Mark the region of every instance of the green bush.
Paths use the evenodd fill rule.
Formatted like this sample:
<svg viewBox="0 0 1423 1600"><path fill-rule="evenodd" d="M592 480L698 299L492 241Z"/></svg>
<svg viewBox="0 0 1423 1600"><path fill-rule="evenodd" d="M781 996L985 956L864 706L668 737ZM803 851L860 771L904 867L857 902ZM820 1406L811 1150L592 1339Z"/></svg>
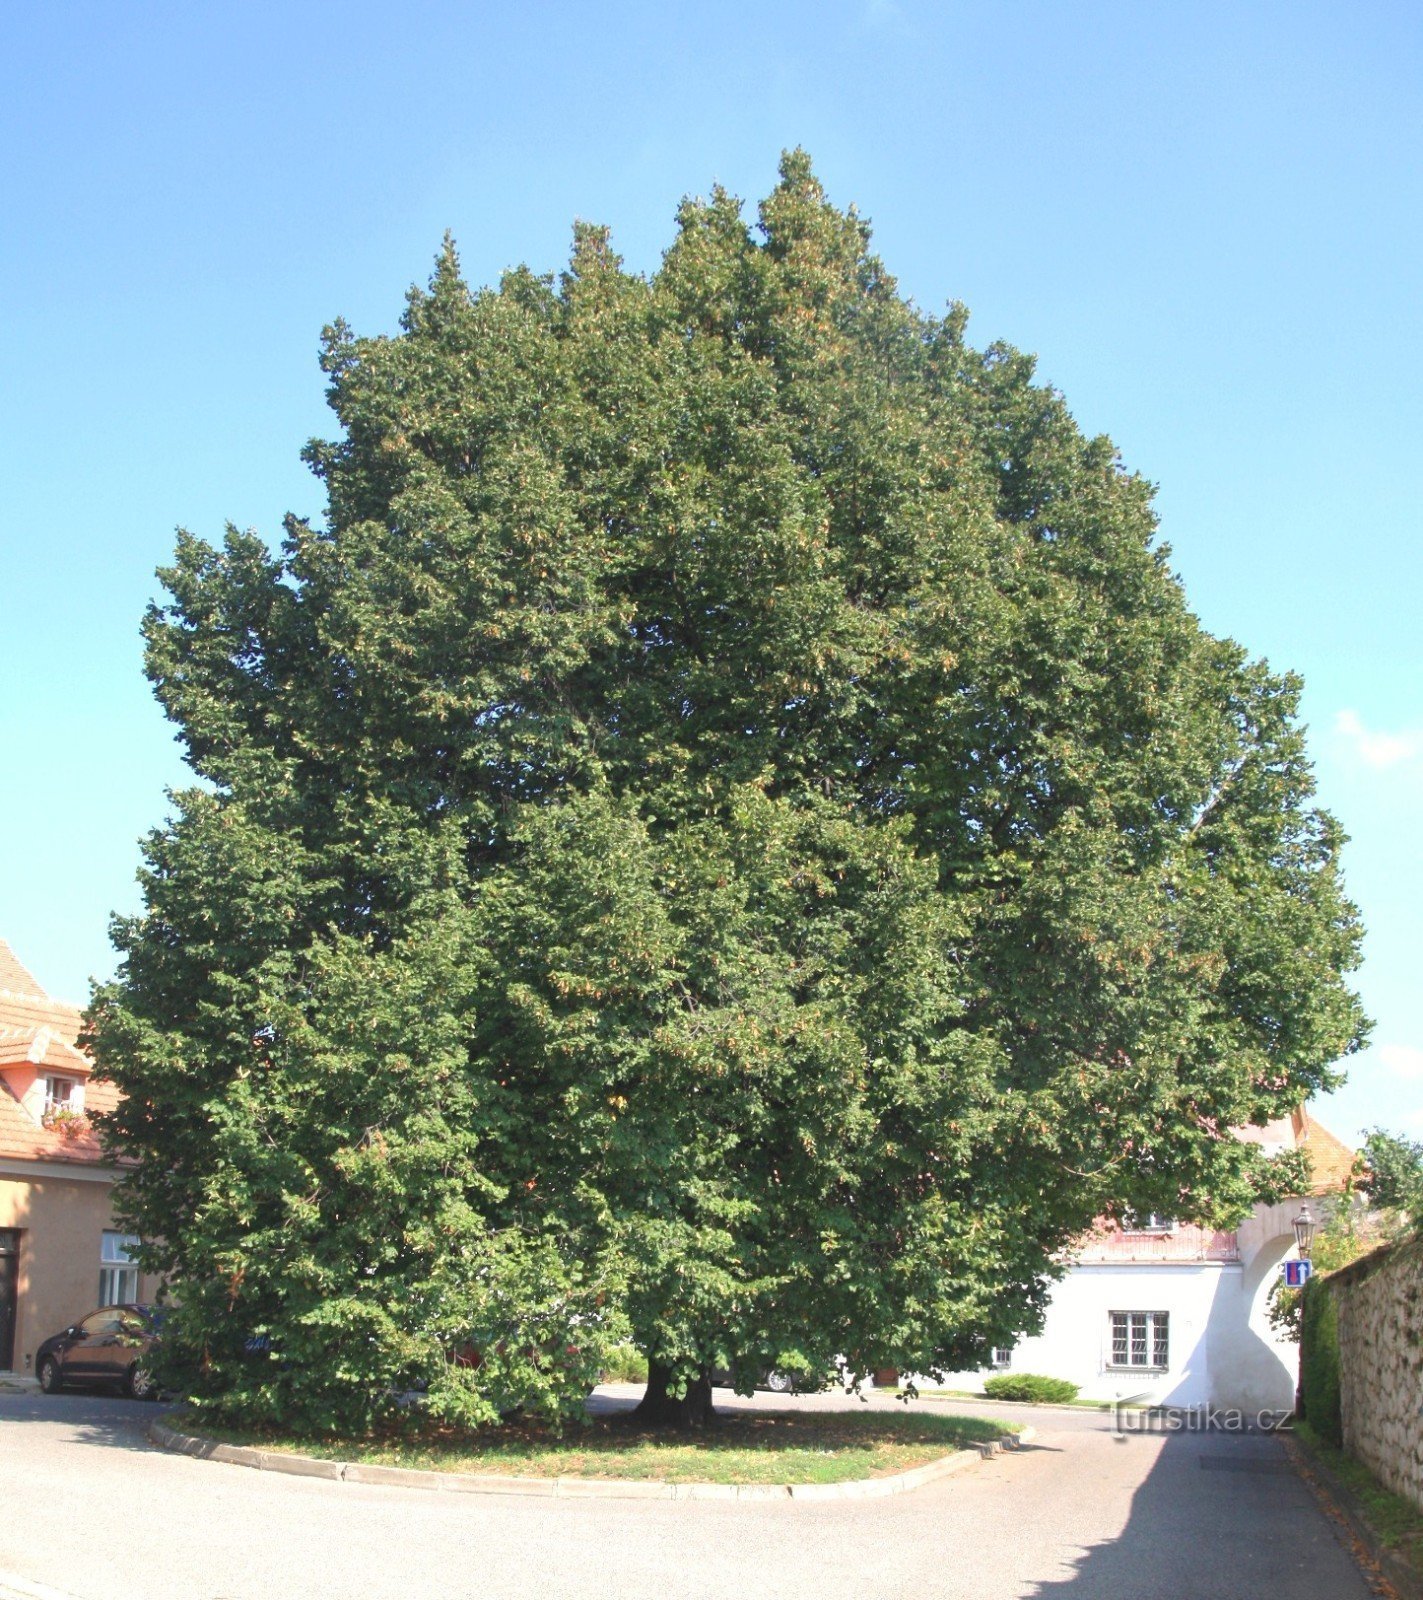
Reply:
<svg viewBox="0 0 1423 1600"><path fill-rule="evenodd" d="M983 1386L985 1395L994 1399L1023 1402L1062 1403L1074 1400L1079 1392L1079 1386L1067 1380L1039 1374L1014 1374L1002 1373L986 1379Z"/></svg>
<svg viewBox="0 0 1423 1600"><path fill-rule="evenodd" d="M616 1345L609 1353L605 1363L603 1382L646 1383L648 1376L648 1365L646 1356L632 1344Z"/></svg>
<svg viewBox="0 0 1423 1600"><path fill-rule="evenodd" d="M1302 1298L1300 1367L1302 1410L1314 1432L1338 1449L1342 1447L1342 1428L1337 1317L1333 1295L1324 1283L1312 1281L1305 1286Z"/></svg>

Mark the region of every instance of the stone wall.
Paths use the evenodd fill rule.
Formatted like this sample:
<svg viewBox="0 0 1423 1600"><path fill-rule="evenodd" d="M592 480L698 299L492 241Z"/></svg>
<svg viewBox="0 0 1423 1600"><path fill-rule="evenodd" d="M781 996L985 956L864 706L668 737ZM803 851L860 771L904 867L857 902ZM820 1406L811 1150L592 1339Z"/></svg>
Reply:
<svg viewBox="0 0 1423 1600"><path fill-rule="evenodd" d="M1423 1509L1423 1241L1382 1248L1325 1278L1337 1308L1343 1444L1348 1452L1367 1466L1382 1483Z"/></svg>

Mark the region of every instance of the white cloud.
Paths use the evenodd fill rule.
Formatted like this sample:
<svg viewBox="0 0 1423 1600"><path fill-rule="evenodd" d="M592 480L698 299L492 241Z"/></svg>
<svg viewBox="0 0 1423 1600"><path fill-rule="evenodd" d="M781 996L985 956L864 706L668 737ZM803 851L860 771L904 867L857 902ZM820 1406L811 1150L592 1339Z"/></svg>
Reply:
<svg viewBox="0 0 1423 1600"><path fill-rule="evenodd" d="M1350 743L1357 757L1367 766L1376 770L1384 770L1414 759L1423 753L1423 730L1406 730L1396 733L1374 731L1366 727L1357 713L1350 708L1338 712L1335 721L1335 731Z"/></svg>
<svg viewBox="0 0 1423 1600"><path fill-rule="evenodd" d="M1408 1080L1423 1080L1423 1049L1414 1046L1388 1043L1377 1046L1375 1053L1385 1069L1397 1077Z"/></svg>

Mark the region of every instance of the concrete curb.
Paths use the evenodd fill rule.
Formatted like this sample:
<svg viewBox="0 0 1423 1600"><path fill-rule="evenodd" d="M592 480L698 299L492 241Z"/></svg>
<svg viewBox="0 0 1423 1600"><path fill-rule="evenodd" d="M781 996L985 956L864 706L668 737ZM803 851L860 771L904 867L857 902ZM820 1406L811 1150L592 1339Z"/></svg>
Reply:
<svg viewBox="0 0 1423 1600"><path fill-rule="evenodd" d="M1388 1548L1369 1522L1367 1511L1359 1498L1298 1434L1290 1434L1286 1446L1297 1468L1302 1467L1317 1480L1349 1529L1362 1546L1401 1600L1423 1600L1423 1576Z"/></svg>
<svg viewBox="0 0 1423 1600"><path fill-rule="evenodd" d="M442 1472L339 1461L227 1444L175 1431L156 1418L148 1424L147 1436L162 1449L198 1458L261 1470L347 1483L473 1494L508 1494L571 1498L631 1498L653 1500L813 1501L880 1498L908 1492L1008 1450L1016 1450L1037 1436L1033 1428L981 1444L892 1476L827 1484L749 1485L565 1477L547 1478ZM9 1600L1 1587L0 1600Z"/></svg>

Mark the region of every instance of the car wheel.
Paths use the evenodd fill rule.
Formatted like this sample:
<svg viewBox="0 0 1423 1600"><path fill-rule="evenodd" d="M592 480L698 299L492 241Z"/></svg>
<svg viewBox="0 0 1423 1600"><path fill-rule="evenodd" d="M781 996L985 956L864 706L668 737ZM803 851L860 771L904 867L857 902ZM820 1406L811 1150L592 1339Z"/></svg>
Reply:
<svg viewBox="0 0 1423 1600"><path fill-rule="evenodd" d="M125 1382L125 1391L129 1397L139 1401L157 1398L157 1388L152 1375L148 1370L136 1363L128 1369Z"/></svg>
<svg viewBox="0 0 1423 1600"><path fill-rule="evenodd" d="M42 1392L48 1395L58 1392L61 1386L60 1372L57 1364L52 1357L47 1357L41 1362L38 1374L39 1385Z"/></svg>
<svg viewBox="0 0 1423 1600"><path fill-rule="evenodd" d="M788 1375L774 1370L767 1373L764 1380L764 1386L768 1391L778 1393L789 1393L792 1389L792 1380Z"/></svg>

